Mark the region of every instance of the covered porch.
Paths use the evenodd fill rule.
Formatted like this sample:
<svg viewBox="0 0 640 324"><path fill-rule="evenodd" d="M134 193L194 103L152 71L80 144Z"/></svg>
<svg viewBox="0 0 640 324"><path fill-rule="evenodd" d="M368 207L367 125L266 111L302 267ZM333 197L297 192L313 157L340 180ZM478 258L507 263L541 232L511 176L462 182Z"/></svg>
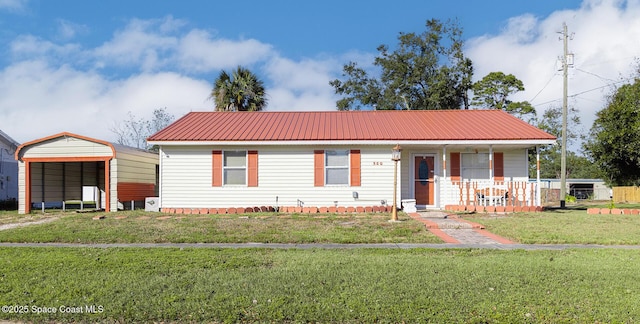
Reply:
<svg viewBox="0 0 640 324"><path fill-rule="evenodd" d="M540 161L539 147L542 143L532 143L528 141L506 143L485 141L485 143L455 143L440 145L420 145L413 143L402 144L402 154L400 171L401 187L401 202L415 203L416 209L426 209L510 211L521 210L525 207L534 209L541 206ZM530 163L535 163L537 176L534 182L529 179L529 167ZM534 152L535 160L530 161L530 149Z"/></svg>

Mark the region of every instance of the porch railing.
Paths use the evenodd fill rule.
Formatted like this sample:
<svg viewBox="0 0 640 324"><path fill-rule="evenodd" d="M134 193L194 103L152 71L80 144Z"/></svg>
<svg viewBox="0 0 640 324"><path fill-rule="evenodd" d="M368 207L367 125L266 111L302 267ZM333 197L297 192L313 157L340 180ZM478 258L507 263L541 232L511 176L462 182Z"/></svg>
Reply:
<svg viewBox="0 0 640 324"><path fill-rule="evenodd" d="M451 191L453 195L452 200L457 200L458 205L495 206L536 206L536 183L525 181L486 181L480 180L476 181L468 180L467 181L453 182Z"/></svg>

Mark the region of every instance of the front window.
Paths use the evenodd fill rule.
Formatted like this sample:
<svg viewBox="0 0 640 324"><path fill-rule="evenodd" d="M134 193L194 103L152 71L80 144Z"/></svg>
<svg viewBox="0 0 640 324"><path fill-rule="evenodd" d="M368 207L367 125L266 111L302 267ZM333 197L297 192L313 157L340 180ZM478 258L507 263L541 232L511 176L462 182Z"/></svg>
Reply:
<svg viewBox="0 0 640 324"><path fill-rule="evenodd" d="M224 185L246 185L247 163L246 155L246 151L225 151L223 161L223 171Z"/></svg>
<svg viewBox="0 0 640 324"><path fill-rule="evenodd" d="M489 153L462 153L461 156L462 161L462 165L461 175L463 179L476 179L480 180L485 179L490 179L489 164Z"/></svg>
<svg viewBox="0 0 640 324"><path fill-rule="evenodd" d="M349 185L349 150L326 150L325 153L325 177L327 185Z"/></svg>

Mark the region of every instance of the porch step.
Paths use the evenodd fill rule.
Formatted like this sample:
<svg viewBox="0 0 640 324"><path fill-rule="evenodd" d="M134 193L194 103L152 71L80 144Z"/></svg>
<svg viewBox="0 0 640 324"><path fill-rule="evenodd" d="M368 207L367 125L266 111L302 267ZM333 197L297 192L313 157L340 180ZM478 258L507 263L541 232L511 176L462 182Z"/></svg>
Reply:
<svg viewBox="0 0 640 324"><path fill-rule="evenodd" d="M439 229L471 229L475 228L471 224L464 222L456 221L458 220L439 218L432 218L426 217L424 218L432 222L436 223Z"/></svg>
<svg viewBox="0 0 640 324"><path fill-rule="evenodd" d="M417 213L424 219L436 225L438 229L473 229L475 228L473 224L466 222L464 222L454 218L448 218L448 214L444 212L440 211L422 211Z"/></svg>

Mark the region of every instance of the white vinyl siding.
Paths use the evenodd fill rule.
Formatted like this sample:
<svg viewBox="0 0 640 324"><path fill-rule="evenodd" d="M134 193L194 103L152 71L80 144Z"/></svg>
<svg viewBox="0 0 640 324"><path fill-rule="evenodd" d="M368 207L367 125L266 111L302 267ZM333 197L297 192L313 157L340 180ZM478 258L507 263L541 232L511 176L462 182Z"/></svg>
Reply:
<svg viewBox="0 0 640 324"><path fill-rule="evenodd" d="M528 158L528 154L527 150L518 150L516 151L506 151L503 156L504 176L504 181L527 181L529 178L529 172L528 168L529 164ZM533 162L535 165L535 160Z"/></svg>
<svg viewBox="0 0 640 324"><path fill-rule="evenodd" d="M161 197L162 207L191 208L274 206L297 206L299 201L305 206L366 206L379 205L383 199L390 204L393 192L393 164L390 160L390 150L386 147L371 146L361 147L306 146L266 147L162 146ZM361 149L361 187L338 186L314 187L314 150L345 150ZM227 151L238 150L249 151L254 150L258 151L258 177L259 187L234 186L212 187L211 182L212 159L211 152L217 150ZM353 198L353 191L358 192L358 199Z"/></svg>

